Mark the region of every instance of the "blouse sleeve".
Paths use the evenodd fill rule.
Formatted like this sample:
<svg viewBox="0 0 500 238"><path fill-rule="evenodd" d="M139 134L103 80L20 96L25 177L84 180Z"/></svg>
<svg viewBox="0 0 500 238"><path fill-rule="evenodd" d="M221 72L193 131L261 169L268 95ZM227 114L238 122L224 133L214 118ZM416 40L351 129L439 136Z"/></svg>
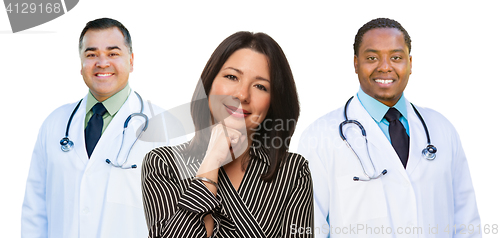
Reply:
<svg viewBox="0 0 500 238"><path fill-rule="evenodd" d="M307 161L302 157L303 162L300 167L297 176L296 175L297 181L290 197L290 199L284 215L285 219L282 228L283 237L314 237L313 204L313 188L311 176Z"/></svg>
<svg viewBox="0 0 500 238"><path fill-rule="evenodd" d="M162 159L160 155L154 150L145 155L142 168L142 189L144 206L146 219L149 230L149 237L191 237L195 238L206 237L206 231L203 220L203 217L208 214L214 215L215 212L220 210L221 202L221 198L213 195L201 181L191 181L188 187L184 194L180 184L171 173L173 166L169 165L167 161L173 161L173 159ZM220 219L214 216L215 225L214 234L218 227Z"/></svg>

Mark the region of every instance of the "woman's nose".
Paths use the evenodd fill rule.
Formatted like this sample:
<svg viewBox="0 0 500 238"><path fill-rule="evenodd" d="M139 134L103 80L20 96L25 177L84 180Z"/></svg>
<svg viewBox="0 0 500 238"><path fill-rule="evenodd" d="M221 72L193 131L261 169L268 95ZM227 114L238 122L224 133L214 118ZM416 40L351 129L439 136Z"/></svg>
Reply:
<svg viewBox="0 0 500 238"><path fill-rule="evenodd" d="M248 103L250 98L249 86L244 84L243 84L239 86L235 92L236 93L232 96L240 100L241 103Z"/></svg>

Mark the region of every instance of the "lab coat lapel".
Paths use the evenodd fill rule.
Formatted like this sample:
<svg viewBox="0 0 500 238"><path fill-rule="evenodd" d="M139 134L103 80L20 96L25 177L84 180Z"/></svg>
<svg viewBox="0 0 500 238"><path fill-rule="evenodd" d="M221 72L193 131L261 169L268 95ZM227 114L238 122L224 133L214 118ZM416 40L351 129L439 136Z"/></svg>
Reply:
<svg viewBox="0 0 500 238"><path fill-rule="evenodd" d="M408 100L406 100L406 105L408 112L408 122L410 129L410 144L409 157L407 166L406 171L410 175L420 163L422 160L422 151L427 145L427 140L424 127L413 109L413 108Z"/></svg>
<svg viewBox="0 0 500 238"><path fill-rule="evenodd" d="M397 170L407 181L408 179L407 174L397 154L389 141L380 128L369 114L364 108L357 97L354 98L357 100L352 100L350 108L352 108L352 112L349 117L357 120L363 125L366 131L368 142L370 155L376 168L379 173L384 169L388 169L388 173L395 173ZM367 164L366 168L369 169L371 165Z"/></svg>
<svg viewBox="0 0 500 238"><path fill-rule="evenodd" d="M87 153L85 141L84 125L86 102L87 104L87 95L83 99L71 122L68 138L74 142L74 149L81 162L85 165L87 164L89 159Z"/></svg>

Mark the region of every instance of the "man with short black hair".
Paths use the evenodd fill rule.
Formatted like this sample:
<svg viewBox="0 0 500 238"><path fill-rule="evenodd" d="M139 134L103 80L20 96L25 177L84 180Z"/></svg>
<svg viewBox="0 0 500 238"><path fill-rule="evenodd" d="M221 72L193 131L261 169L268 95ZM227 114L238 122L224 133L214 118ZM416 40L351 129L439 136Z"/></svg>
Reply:
<svg viewBox="0 0 500 238"><path fill-rule="evenodd" d="M158 133L167 138L164 129L148 125L148 120L163 110L143 100L140 96L131 90L128 83L129 73L133 71L134 56L132 50L132 42L128 30L118 21L107 18L103 18L88 22L81 34L79 44L81 63L81 74L90 91L81 101L62 106L50 114L41 127L33 154L26 187L26 191L22 211L22 227L21 234L22 238L43 237L59 238L78 237L96 238L101 237L144 237L148 235L144 214L141 189L141 168L143 156L153 148L168 143L159 141L146 142L139 139L146 129L150 133Z"/></svg>
<svg viewBox="0 0 500 238"><path fill-rule="evenodd" d="M360 83L360 90L344 107L328 113L309 126L302 135L299 145L299 153L309 160L314 184L316 237L480 237L480 221L468 165L458 134L449 121L440 114L430 109L415 107L405 98L403 93L412 71L411 40L406 30L396 21L384 17L367 22L357 33L354 45L354 67ZM456 227L475 227L461 235Z"/></svg>

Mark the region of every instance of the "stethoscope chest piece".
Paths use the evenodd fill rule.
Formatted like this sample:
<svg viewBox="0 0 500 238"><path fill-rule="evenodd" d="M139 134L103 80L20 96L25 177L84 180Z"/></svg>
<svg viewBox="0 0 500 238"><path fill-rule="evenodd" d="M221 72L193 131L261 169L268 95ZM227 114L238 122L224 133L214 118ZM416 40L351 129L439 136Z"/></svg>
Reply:
<svg viewBox="0 0 500 238"><path fill-rule="evenodd" d="M422 156L428 160L432 160L431 161L435 159L436 157L437 148L436 147L432 145L428 145L427 147L422 150Z"/></svg>
<svg viewBox="0 0 500 238"><path fill-rule="evenodd" d="M68 139L70 138L64 137L65 138L61 139L60 143L61 147L61 149L63 152L67 152L71 150L73 148L74 144L71 140Z"/></svg>

